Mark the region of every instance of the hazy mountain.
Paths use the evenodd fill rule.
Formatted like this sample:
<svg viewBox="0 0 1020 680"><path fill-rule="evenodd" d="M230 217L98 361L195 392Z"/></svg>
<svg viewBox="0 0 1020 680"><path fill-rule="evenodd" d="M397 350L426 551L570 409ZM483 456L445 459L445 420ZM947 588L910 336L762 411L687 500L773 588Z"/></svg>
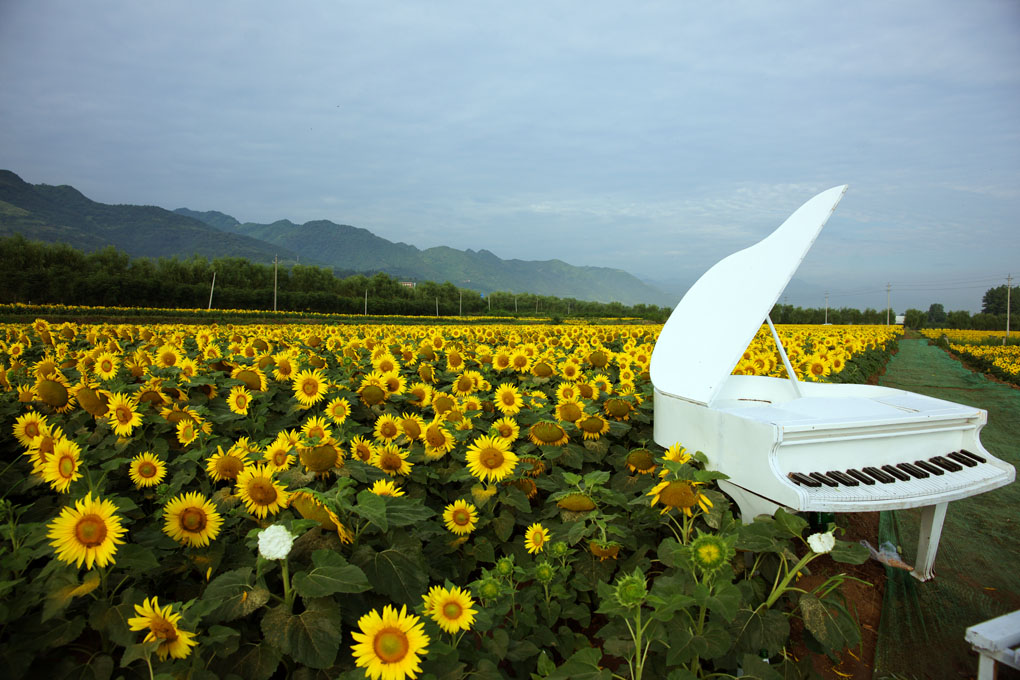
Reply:
<svg viewBox="0 0 1020 680"><path fill-rule="evenodd" d="M129 205L111 205L93 202L71 186L31 185L12 172L0 169L0 237L19 233L27 238L50 242L62 242L85 251L93 251L112 245L132 256L155 257L185 257L195 254L207 257L240 257L259 262L271 261L275 254L289 261L297 257L288 251L244 235L227 233L212 227L205 222L158 207Z"/></svg>
<svg viewBox="0 0 1020 680"><path fill-rule="evenodd" d="M283 263L296 261L330 267L342 273L381 271L407 280L445 282L487 293L494 291L524 292L585 300L671 306L677 300L621 269L574 266L559 260L534 261L504 260L490 252L438 247L421 250L409 244L391 242L364 229L323 220L297 224L284 219L270 224L241 223L225 213L214 211L201 212L180 208L174 212L155 206L111 205L94 202L72 187L28 184L12 171L0 170L0 237L19 233L27 238L51 242L61 242L88 252L112 245L134 257L239 257L265 263L278 256Z"/></svg>
<svg viewBox="0 0 1020 680"><path fill-rule="evenodd" d="M460 250L443 246L421 250L405 243L388 241L365 229L321 220L297 224L284 219L270 224L242 223L223 213L178 209L178 213L203 220L208 224L235 234L241 234L290 248L304 258L315 258L339 269L367 271L383 271L394 276L414 280L450 281L456 285L486 293L497 291L524 292L597 301L617 301L627 304L673 304L671 297L622 270L602 267L577 267L558 260L537 261L505 260L486 250Z"/></svg>

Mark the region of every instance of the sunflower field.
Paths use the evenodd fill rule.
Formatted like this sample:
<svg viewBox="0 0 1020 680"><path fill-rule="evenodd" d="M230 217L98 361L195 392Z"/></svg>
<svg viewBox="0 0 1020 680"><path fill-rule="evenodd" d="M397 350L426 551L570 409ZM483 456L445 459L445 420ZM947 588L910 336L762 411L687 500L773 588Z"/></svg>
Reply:
<svg viewBox="0 0 1020 680"><path fill-rule="evenodd" d="M960 357L980 370L992 375L1001 380L1020 385L1020 336L1014 333L1008 339L1003 331L984 331L949 329L925 329L920 332L932 342Z"/></svg>
<svg viewBox="0 0 1020 680"><path fill-rule="evenodd" d="M836 538L832 525L809 529L806 519L783 512L743 525L715 483L711 454L652 442L653 399L647 368L660 325L179 325L36 323L0 325L0 489L0 650L8 677L93 678L383 678L694 678L712 676L798 677L811 675L810 653L835 653L860 642L858 627L840 593L841 574L809 589L796 585L814 559L860 563L868 551ZM890 355L899 331L885 327L780 326L792 362L804 380L864 379ZM785 375L766 330L750 344L734 372Z"/></svg>

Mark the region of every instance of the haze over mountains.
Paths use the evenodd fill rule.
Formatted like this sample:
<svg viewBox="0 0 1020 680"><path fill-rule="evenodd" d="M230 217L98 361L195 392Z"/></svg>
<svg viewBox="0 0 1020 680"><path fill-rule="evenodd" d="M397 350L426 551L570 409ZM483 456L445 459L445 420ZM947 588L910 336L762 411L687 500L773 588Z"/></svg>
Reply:
<svg viewBox="0 0 1020 680"><path fill-rule="evenodd" d="M64 243L88 252L112 245L134 257L239 257L266 263L278 256L281 262L321 265L343 274L353 272L372 273L381 271L406 280L445 282L486 293L497 291L523 292L605 302L640 303L671 306L677 300L621 269L574 266L559 260L534 261L504 260L489 251L459 250L443 246L422 250L404 243L393 243L361 228L320 220L298 225L284 219L270 224L243 223L217 210L202 212L182 208L172 211L153 206L111 205L93 202L71 186L31 185L9 170L0 170L0 237L19 233L30 239Z"/></svg>

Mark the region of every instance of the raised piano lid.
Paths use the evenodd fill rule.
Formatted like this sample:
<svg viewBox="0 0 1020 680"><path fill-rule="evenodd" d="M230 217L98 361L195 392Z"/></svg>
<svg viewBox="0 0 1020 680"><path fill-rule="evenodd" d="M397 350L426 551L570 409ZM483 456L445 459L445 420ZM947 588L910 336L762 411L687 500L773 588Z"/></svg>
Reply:
<svg viewBox="0 0 1020 680"><path fill-rule="evenodd" d="M777 229L763 240L723 259L702 275L687 292L674 310L661 331L651 359L650 376L655 388L662 393L704 405L710 405L804 258L821 230L845 193L848 186L844 185L823 192L806 202Z"/></svg>

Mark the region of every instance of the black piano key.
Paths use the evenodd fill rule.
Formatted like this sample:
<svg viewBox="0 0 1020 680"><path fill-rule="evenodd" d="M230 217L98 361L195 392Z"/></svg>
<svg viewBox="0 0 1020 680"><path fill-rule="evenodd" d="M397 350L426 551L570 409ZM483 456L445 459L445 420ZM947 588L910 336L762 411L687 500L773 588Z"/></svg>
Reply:
<svg viewBox="0 0 1020 680"><path fill-rule="evenodd" d="M970 458L976 462L981 463L985 463L988 461L983 457L964 449L963 449L958 452L965 456Z"/></svg>
<svg viewBox="0 0 1020 680"><path fill-rule="evenodd" d="M864 472L873 477L880 482L888 484L897 481L893 477L882 471L874 467L863 467Z"/></svg>
<svg viewBox="0 0 1020 680"><path fill-rule="evenodd" d="M881 469L891 475L897 479L901 481L910 481L910 476L904 472L898 469L892 465L882 465Z"/></svg>
<svg viewBox="0 0 1020 680"><path fill-rule="evenodd" d="M948 457L957 462L967 467L975 467L979 464L967 456L964 455L960 452L952 452L947 454Z"/></svg>
<svg viewBox="0 0 1020 680"><path fill-rule="evenodd" d="M958 472L964 469L960 465L942 456L935 456L929 459L931 462L949 472Z"/></svg>
<svg viewBox="0 0 1020 680"><path fill-rule="evenodd" d="M796 483L810 487L816 488L821 486L821 482L816 481L801 473L797 472L792 472L787 476Z"/></svg>
<svg viewBox="0 0 1020 680"><path fill-rule="evenodd" d="M940 476L946 473L945 471L937 466L930 463L931 462L920 460L915 460L914 465L936 476Z"/></svg>
<svg viewBox="0 0 1020 680"><path fill-rule="evenodd" d="M895 466L918 479L925 479L930 476L928 472L926 472L918 467L909 463L901 463Z"/></svg>
<svg viewBox="0 0 1020 680"><path fill-rule="evenodd" d="M820 482L825 485L831 487L838 487L838 482L829 478L821 473L817 472L811 472L808 476L815 480Z"/></svg>
<svg viewBox="0 0 1020 680"><path fill-rule="evenodd" d="M865 474L859 470L853 469L849 469L845 472L850 476L864 484L869 486L875 484L875 480L869 476Z"/></svg>
<svg viewBox="0 0 1020 680"><path fill-rule="evenodd" d="M854 487L860 484L857 480L839 471L831 470L825 473L826 476L844 485Z"/></svg>

